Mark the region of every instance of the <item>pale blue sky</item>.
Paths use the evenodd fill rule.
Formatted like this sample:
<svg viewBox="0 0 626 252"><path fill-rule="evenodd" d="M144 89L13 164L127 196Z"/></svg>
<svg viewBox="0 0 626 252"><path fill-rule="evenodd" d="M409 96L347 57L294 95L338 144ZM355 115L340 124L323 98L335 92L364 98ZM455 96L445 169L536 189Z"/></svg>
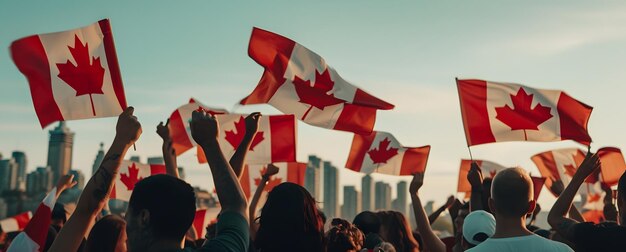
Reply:
<svg viewBox="0 0 626 252"><path fill-rule="evenodd" d="M47 130L41 130L35 114L26 80L15 67L8 54L8 46L14 40L27 35L71 29L110 17L128 102L133 105L145 131L132 155L151 156L160 155L160 139L153 132L157 123L192 96L211 106L233 109L235 103L253 90L263 70L247 56L247 44L252 27L257 26L290 37L324 57L346 80L396 105L395 110L379 112L376 129L391 132L405 146L433 145L427 175L434 179L425 183L424 198L441 201L447 195L455 192L460 159L469 157L465 143L454 77L521 83L538 88L561 89L595 108L589 124L594 150L602 146L626 147L626 101L623 97L626 92L626 3L605 1L428 1L308 1L304 4L293 1L185 1L185 6L179 1L113 1L90 3L83 1L6 1L0 4L0 83L0 152L8 156L16 148L27 152L30 170L46 162ZM345 164L352 137L349 133L332 131L299 123L298 160L305 162L308 154L316 154L340 167ZM111 143L115 119L109 118L86 121L72 121L67 124L76 134L73 165L89 175L99 142ZM538 175L529 157L536 153L554 148L580 146L572 142L555 143L500 143L473 147L474 157L492 160L507 166L520 165ZM190 153L180 158L179 164L186 167L192 184L210 187L209 168L196 164L194 155ZM236 112L260 111L267 114L279 112L268 105L237 107ZM342 184L360 183L358 175L342 171ZM540 201L551 203L554 197L544 192Z"/></svg>

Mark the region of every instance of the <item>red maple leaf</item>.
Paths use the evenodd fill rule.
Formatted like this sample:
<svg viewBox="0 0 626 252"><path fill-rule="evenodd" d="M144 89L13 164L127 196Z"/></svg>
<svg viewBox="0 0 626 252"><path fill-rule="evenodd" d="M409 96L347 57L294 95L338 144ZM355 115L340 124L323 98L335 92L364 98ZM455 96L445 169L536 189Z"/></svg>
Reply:
<svg viewBox="0 0 626 252"><path fill-rule="evenodd" d="M102 88L105 69L103 68L99 57L92 57L92 62L90 59L88 43L83 44L76 34L74 47L68 46L70 52L77 65L74 65L69 59L64 63L58 63L56 64L59 71L58 77L64 81L76 91L75 97L88 94L90 98L93 115L96 115L93 101L92 94L103 94Z"/></svg>
<svg viewBox="0 0 626 252"><path fill-rule="evenodd" d="M230 130L225 132L225 138L234 149L236 150L242 141L246 131L245 124L245 120L242 115L239 120L235 122L235 126L236 132L234 130ZM264 131L258 131L255 136L250 146L249 150L254 151L254 147L264 140Z"/></svg>
<svg viewBox="0 0 626 252"><path fill-rule="evenodd" d="M297 94L300 99L299 102L311 105L301 118L303 120L314 106L315 107L321 110L328 106L344 103L345 101L337 98L332 94L327 94L334 86L334 81L331 79L329 69L326 69L321 75L316 69L315 74L315 82L313 83L309 80L304 81L304 80L297 76L294 77L293 83Z"/></svg>
<svg viewBox="0 0 626 252"><path fill-rule="evenodd" d="M527 94L523 88L520 88L516 95L510 95L514 108L510 108L508 104L503 107L499 107L495 108L497 113L496 118L511 128L511 130L524 130L525 140L527 140L526 130L538 130L538 126L554 116L551 113L551 108L544 106L539 103L533 108L531 108L534 94Z"/></svg>
<svg viewBox="0 0 626 252"><path fill-rule="evenodd" d="M282 179L280 178L273 178L276 176L271 176L267 184L263 190L268 192L270 191L276 186L282 183ZM255 184L257 187L260 184L262 175L266 173L267 168L265 166L259 171L260 177L254 178Z"/></svg>
<svg viewBox="0 0 626 252"><path fill-rule="evenodd" d="M398 154L398 150L397 148L389 147L390 141L387 137L383 141L379 142L379 143L378 147L368 151L368 154L372 160L374 164L386 163L389 159Z"/></svg>
<svg viewBox="0 0 626 252"><path fill-rule="evenodd" d="M133 162L132 165L128 167L128 174L121 173L120 175L120 179L125 186L126 186L127 190L133 190L136 183L143 179L143 178L138 176L139 169L135 167L137 166Z"/></svg>
<svg viewBox="0 0 626 252"><path fill-rule="evenodd" d="M566 174L570 176L571 177L573 177L577 169L577 167L576 166L572 164L567 164L569 165L564 165L565 173Z"/></svg>

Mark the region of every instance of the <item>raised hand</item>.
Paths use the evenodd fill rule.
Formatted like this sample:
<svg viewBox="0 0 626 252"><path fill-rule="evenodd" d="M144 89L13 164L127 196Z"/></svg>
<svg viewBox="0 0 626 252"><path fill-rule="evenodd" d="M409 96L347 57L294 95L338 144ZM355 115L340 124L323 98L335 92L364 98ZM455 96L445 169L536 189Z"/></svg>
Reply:
<svg viewBox="0 0 626 252"><path fill-rule="evenodd" d="M419 189L423 186L424 174L425 173L414 173L413 176L413 178L411 182L409 187L409 191L412 195L417 193Z"/></svg>
<svg viewBox="0 0 626 252"><path fill-rule="evenodd" d="M482 187L483 176L480 168L476 162L472 162L471 167L467 175L467 179L472 187L473 188L477 188Z"/></svg>
<svg viewBox="0 0 626 252"><path fill-rule="evenodd" d="M456 199L455 197L451 195L451 196L448 197L445 205L447 207L445 208L449 208L455 203Z"/></svg>
<svg viewBox="0 0 626 252"><path fill-rule="evenodd" d="M157 124L157 128L156 131L159 136L165 141L169 141L170 140L169 125L170 119L169 121L169 117L165 124L162 123L164 122L160 122L158 126Z"/></svg>
<svg viewBox="0 0 626 252"><path fill-rule="evenodd" d="M268 164L266 172L263 174L263 178L265 179L269 179L272 176L278 173L279 172L279 168L273 164Z"/></svg>
<svg viewBox="0 0 626 252"><path fill-rule="evenodd" d="M600 167L600 162L599 157L597 153L593 154L595 153L588 152L583 161L579 167L576 173L577 174L579 174L585 178L591 174Z"/></svg>
<svg viewBox="0 0 626 252"><path fill-rule="evenodd" d="M77 182L73 180L74 175L70 174L66 174L66 175L61 176L57 182L56 186L57 190L57 194L59 194L65 190L71 188L77 184Z"/></svg>
<svg viewBox="0 0 626 252"><path fill-rule="evenodd" d="M192 120L190 124L191 133L193 138L198 144L202 146L212 141L216 141L218 136L219 128L217 121L213 115L207 114L203 111L199 112L197 111L193 111L192 116Z"/></svg>
<svg viewBox="0 0 626 252"><path fill-rule="evenodd" d="M262 115L258 112L255 112L250 114L245 118L246 134L245 132L246 136L251 137L252 137L257 133L260 119Z"/></svg>
<svg viewBox="0 0 626 252"><path fill-rule="evenodd" d="M565 188L563 182L559 179L552 179L552 184L550 188L551 191L558 196L563 192Z"/></svg>
<svg viewBox="0 0 626 252"><path fill-rule="evenodd" d="M115 139L125 144L131 144L135 142L140 136L142 132L141 124L138 122L137 117L133 115L134 111L134 107L128 107L121 113L118 119L116 127L116 135Z"/></svg>

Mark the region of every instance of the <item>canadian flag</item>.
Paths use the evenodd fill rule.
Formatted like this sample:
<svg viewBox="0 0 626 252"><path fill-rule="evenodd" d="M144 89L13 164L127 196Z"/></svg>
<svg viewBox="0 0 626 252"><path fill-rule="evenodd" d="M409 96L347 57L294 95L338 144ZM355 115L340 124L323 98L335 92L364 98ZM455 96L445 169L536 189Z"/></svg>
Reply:
<svg viewBox="0 0 626 252"><path fill-rule="evenodd" d="M258 130L252 141L246 156L246 164L263 164L279 162L296 162L296 123L294 115L272 115L270 116L262 116L259 122ZM226 159L230 159L234 154L245 134L245 117L248 115L236 114L230 114L226 115L217 115L216 117L220 126L220 133L218 139L220 147ZM203 151L199 147L197 154L200 163L206 163L207 161Z"/></svg>
<svg viewBox="0 0 626 252"><path fill-rule="evenodd" d="M621 177L626 171L626 163L620 149L615 147L605 147L597 150L601 163L601 170L600 174L603 182L610 186L616 185Z"/></svg>
<svg viewBox="0 0 626 252"><path fill-rule="evenodd" d="M173 143L173 147L177 156L196 146L196 144L191 135L189 123L191 120L192 111L203 111L211 115L228 114L228 111L221 109L211 108L199 102L195 99L191 98L188 103L178 108L171 114L169 119L170 121L169 125L170 135Z"/></svg>
<svg viewBox="0 0 626 252"><path fill-rule="evenodd" d="M531 159L534 162L542 176L547 178L545 184L547 189L550 190L554 179L560 179L566 187L569 184L573 176L585 157L586 153L579 149L573 148L561 149L543 152L532 156ZM586 201L585 209L598 208L588 204L603 204L602 201L604 193L599 180L599 170L587 177L587 178L581 187L578 192Z"/></svg>
<svg viewBox="0 0 626 252"><path fill-rule="evenodd" d="M257 205L257 210L261 209L265 202L267 193L271 191L276 186L284 182L289 182L304 186L305 173L307 165L306 163L288 162L282 162L273 164L279 168L279 171L277 174L270 177L267 184L264 189ZM245 195L250 199L257 189L267 168L267 165L247 165L243 172L240 182Z"/></svg>
<svg viewBox="0 0 626 252"><path fill-rule="evenodd" d="M26 226L32 217L32 212L28 211L2 220L0 220L0 227L4 233L18 231L22 231Z"/></svg>
<svg viewBox="0 0 626 252"><path fill-rule="evenodd" d="M462 115L468 146L494 142L513 141L557 141L570 139L586 145L590 145L591 139L587 130L587 124L593 108L574 99L562 91L537 89L510 83L498 83L481 80L457 80L457 86L459 94Z"/></svg>
<svg viewBox="0 0 626 252"><path fill-rule="evenodd" d="M390 133L378 131L375 131L368 135L363 135L355 134L353 138L351 150L346 164L346 168L359 172L368 174L374 172L392 175L411 175L417 172L424 172L427 164L430 146L415 147L403 147Z"/></svg>
<svg viewBox="0 0 626 252"><path fill-rule="evenodd" d="M50 227L52 210L57 200L57 189L55 186L47 195L40 204L31 220L28 223L22 232L15 237L7 251L7 252L16 251L42 251L44 250L48 232L49 225Z"/></svg>
<svg viewBox="0 0 626 252"><path fill-rule="evenodd" d="M468 194L471 192L471 185L467 179L468 173L471 167L472 160L462 159L460 164L459 175L458 179L457 192L462 192ZM507 168L503 166L494 162L483 160L476 160L475 158L474 163L475 161L480 168L484 179L485 178L492 178L500 171Z"/></svg>
<svg viewBox="0 0 626 252"><path fill-rule="evenodd" d="M217 216L219 212L219 208L212 208L210 209L200 209L196 210L196 211L192 227L195 231L198 239L206 237L206 228L209 224L217 222Z"/></svg>
<svg viewBox="0 0 626 252"><path fill-rule="evenodd" d="M542 189L545 183L546 179L545 177L537 177L531 176L531 179L533 183L534 200L537 201L541 192Z"/></svg>
<svg viewBox="0 0 626 252"><path fill-rule="evenodd" d="M118 116L127 106L110 24L108 18L87 26L72 30L53 33L34 35L14 41L10 47L13 60L18 69L23 73L29 82L33 103L42 128L56 121L65 121L69 120Z"/></svg>
<svg viewBox="0 0 626 252"><path fill-rule="evenodd" d="M323 58L301 45L292 40L277 34L257 28L253 28L248 50L249 56L265 69L261 79L254 91L239 103L244 104L255 104L268 103L286 114L295 114L297 118L309 124L325 128L360 133L369 133L373 130L377 109L393 109L393 105L371 95L344 80L335 70L328 66Z"/></svg>
<svg viewBox="0 0 626 252"><path fill-rule="evenodd" d="M165 174L166 172L165 166L162 164L142 164L138 162L134 162L129 160L123 160L120 166L119 174L116 178L110 197L110 199L116 199L120 200L129 201L131 195L136 183L145 178L153 175L160 174Z"/></svg>

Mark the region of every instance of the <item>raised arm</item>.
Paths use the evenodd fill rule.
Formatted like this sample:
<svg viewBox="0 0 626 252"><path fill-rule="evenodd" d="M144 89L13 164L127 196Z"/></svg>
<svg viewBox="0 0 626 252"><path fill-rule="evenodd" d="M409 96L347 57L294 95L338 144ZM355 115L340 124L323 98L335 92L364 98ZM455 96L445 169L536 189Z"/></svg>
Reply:
<svg viewBox="0 0 626 252"><path fill-rule="evenodd" d="M245 163L245 159L247 152L250 147L253 140L258 130L259 119L261 118L261 114L259 112L255 112L248 115L245 120L246 131L242 140L229 162L235 173L237 178L241 178L243 171L243 167Z"/></svg>
<svg viewBox="0 0 626 252"><path fill-rule="evenodd" d="M261 182L259 184L251 200L249 207L250 233L252 240L254 240L256 236L256 232L258 228L258 224L256 222L256 211L259 199L266 186L266 185L271 177L279 172L279 168L272 164L268 164L266 172L262 176Z"/></svg>
<svg viewBox="0 0 626 252"><path fill-rule="evenodd" d="M472 162L471 167L468 173L467 178L470 183L471 187L470 207L470 211L485 210L482 200L483 194L483 185L482 187L483 178L482 173L480 168L476 162Z"/></svg>
<svg viewBox="0 0 626 252"><path fill-rule="evenodd" d="M602 188L605 193L605 196L603 200L604 204L603 213L604 211L605 220L608 221L612 221L617 222L617 211L616 207L613 203L613 192L610 186L606 185L607 184L602 183Z"/></svg>
<svg viewBox="0 0 626 252"><path fill-rule="evenodd" d="M419 189L423 186L424 173L415 173L412 180L409 188L409 192L411 195L413 209L418 229L420 234L421 234L425 249L429 251L446 251L446 247L444 243L436 236L432 230L424 209L423 209L421 201L418 194Z"/></svg>
<svg viewBox="0 0 626 252"><path fill-rule="evenodd" d="M71 217L60 231L49 251L57 252L72 251L76 252L83 238L94 223L96 217L100 212L106 203L114 182L115 178L119 172L119 167L122 159L130 146L138 139L142 132L140 124L137 119L133 114L134 110L133 107L128 107L118 118L116 129L116 136L111 146L105 156L99 168L86 185L80 197L75 210Z"/></svg>
<svg viewBox="0 0 626 252"><path fill-rule="evenodd" d="M218 198L222 208L222 212L233 211L238 213L247 219L246 209L247 205L246 199L238 179L233 170L225 159L218 142L218 137L219 127L216 119L212 115L207 115L203 112L194 111L192 114L192 120L190 124L191 132L193 138L203 150L211 170Z"/></svg>
<svg viewBox="0 0 626 252"><path fill-rule="evenodd" d="M428 216L429 223L432 224L435 222L442 212L451 207L455 201L456 200L454 196L449 196L445 204L443 205L435 211Z"/></svg>
<svg viewBox="0 0 626 252"><path fill-rule="evenodd" d="M599 168L600 162L597 154L591 154L589 151L588 153L568 185L560 195L550 211L548 217L548 221L552 228L553 228L562 236L569 240L573 239L573 233L569 232L574 224L578 223L578 221L566 217L576 193L586 178L588 176L595 170Z"/></svg>
<svg viewBox="0 0 626 252"><path fill-rule="evenodd" d="M170 136L169 128L169 124L170 120L168 119L165 125L161 122L157 126L156 133L161 137L163 141L162 148L162 152L166 169L166 174L179 178L179 175L175 150L173 148L173 143Z"/></svg>

